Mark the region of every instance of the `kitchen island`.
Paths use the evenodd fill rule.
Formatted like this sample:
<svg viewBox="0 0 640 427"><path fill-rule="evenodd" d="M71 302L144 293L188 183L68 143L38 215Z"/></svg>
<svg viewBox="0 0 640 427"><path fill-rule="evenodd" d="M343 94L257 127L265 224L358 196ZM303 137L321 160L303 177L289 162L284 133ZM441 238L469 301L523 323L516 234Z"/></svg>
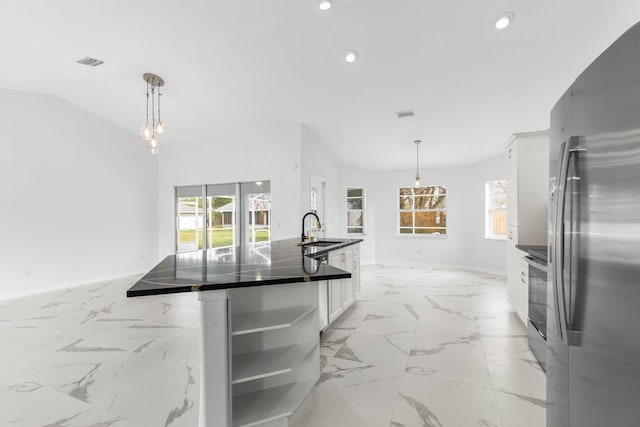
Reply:
<svg viewBox="0 0 640 427"><path fill-rule="evenodd" d="M285 425L318 379L320 370L318 320L319 281L350 278L352 274L322 262L328 252L362 241L358 239L328 239L299 247L296 239L283 240L171 255L167 257L126 292L128 297L134 297L183 292L198 292L200 302L202 335L201 342L202 361L201 372L200 427L222 426Z"/></svg>

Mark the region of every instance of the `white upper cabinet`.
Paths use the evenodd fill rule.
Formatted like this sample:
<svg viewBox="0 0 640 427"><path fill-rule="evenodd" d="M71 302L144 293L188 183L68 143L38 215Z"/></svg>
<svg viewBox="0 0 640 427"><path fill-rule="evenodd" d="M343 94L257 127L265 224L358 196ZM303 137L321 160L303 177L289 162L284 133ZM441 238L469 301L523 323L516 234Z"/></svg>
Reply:
<svg viewBox="0 0 640 427"><path fill-rule="evenodd" d="M507 170L507 217L508 225L518 227L518 244L533 245L547 245L547 223L548 201L547 191L549 159L549 139L547 131L516 134L510 139L506 152Z"/></svg>
<svg viewBox="0 0 640 427"><path fill-rule="evenodd" d="M506 157L507 159L507 222L508 226L517 226L517 215L518 211L517 206L518 162L518 144L511 142L507 149Z"/></svg>
<svg viewBox="0 0 640 427"><path fill-rule="evenodd" d="M516 134L509 140L506 151L507 173L507 221L508 225L507 246L507 290L508 298L522 322L526 325L528 313L528 267L522 258L527 254L516 248L516 245L547 245L548 179L549 157L549 138L547 132Z"/></svg>

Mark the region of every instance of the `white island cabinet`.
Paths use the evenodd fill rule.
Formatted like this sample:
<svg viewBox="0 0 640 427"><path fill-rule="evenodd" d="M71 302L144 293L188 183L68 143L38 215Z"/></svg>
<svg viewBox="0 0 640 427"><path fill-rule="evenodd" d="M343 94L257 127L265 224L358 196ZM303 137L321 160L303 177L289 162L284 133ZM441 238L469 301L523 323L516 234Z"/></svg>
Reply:
<svg viewBox="0 0 640 427"><path fill-rule="evenodd" d="M231 314L230 328L231 332L231 364L232 426L253 426L268 422L272 425L288 426L290 418L319 377L319 352L317 330L318 319L317 314L317 283L300 284L294 283L256 288L233 289L229 291L229 307Z"/></svg>
<svg viewBox="0 0 640 427"><path fill-rule="evenodd" d="M328 261L331 266L344 270L352 274L351 278L328 281L328 327L355 302L356 298L360 291L360 276L359 272L360 266L360 244L356 244L335 250L329 252Z"/></svg>
<svg viewBox="0 0 640 427"><path fill-rule="evenodd" d="M319 282L341 281L351 276L349 272L328 265L313 256L323 254L312 246L297 246L298 238L253 244L232 248L220 248L168 256L127 291L129 298L183 292L198 292L200 301L201 325L201 366L200 427L293 426L292 419L320 376L319 331ZM335 239L335 247L350 242Z"/></svg>

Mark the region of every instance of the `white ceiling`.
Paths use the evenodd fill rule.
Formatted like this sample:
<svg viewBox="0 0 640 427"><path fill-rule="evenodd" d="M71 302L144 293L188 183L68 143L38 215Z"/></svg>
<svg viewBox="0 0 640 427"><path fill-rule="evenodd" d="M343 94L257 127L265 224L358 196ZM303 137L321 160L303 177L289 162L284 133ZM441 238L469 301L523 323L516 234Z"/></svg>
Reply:
<svg viewBox="0 0 640 427"><path fill-rule="evenodd" d="M550 109L579 72L640 17L639 0L334 0L334 7L328 12L319 11L316 0L99 0L58 0L54 1L0 0L0 87L55 95L135 133L144 122L144 72L154 72L166 79L163 101L163 118L168 130L160 144L219 143L223 151L224 135L255 122L303 122L341 163L373 170L411 169L415 163L413 139L422 138L421 167L469 164L498 154L511 133L548 128ZM513 25L501 33L493 29L494 19L507 9L517 15ZM106 61L96 69L74 63L87 55ZM354 64L344 62L344 52L351 48L360 52L360 60ZM397 120L395 112L414 108L416 117Z"/></svg>

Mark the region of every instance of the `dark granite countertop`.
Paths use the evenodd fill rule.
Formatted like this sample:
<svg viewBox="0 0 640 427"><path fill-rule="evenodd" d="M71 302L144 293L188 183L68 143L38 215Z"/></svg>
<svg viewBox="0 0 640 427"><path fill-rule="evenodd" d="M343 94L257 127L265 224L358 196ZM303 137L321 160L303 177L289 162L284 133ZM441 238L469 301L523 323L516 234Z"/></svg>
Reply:
<svg viewBox="0 0 640 427"><path fill-rule="evenodd" d="M547 262L547 250L548 250L547 246L537 245L516 245L516 248L528 253L529 255L542 261Z"/></svg>
<svg viewBox="0 0 640 427"><path fill-rule="evenodd" d="M127 297L225 289L302 282L350 278L352 274L320 262L316 259L331 251L361 242L363 239L340 239L322 238L322 242L336 242L332 246L297 246L298 239L291 239L252 244L241 246L211 249L168 256L130 288L127 292Z"/></svg>
<svg viewBox="0 0 640 427"><path fill-rule="evenodd" d="M547 246L541 245L528 245L518 244L517 243L516 248L521 250L527 252L530 250L536 250L538 251L543 250L547 250Z"/></svg>

